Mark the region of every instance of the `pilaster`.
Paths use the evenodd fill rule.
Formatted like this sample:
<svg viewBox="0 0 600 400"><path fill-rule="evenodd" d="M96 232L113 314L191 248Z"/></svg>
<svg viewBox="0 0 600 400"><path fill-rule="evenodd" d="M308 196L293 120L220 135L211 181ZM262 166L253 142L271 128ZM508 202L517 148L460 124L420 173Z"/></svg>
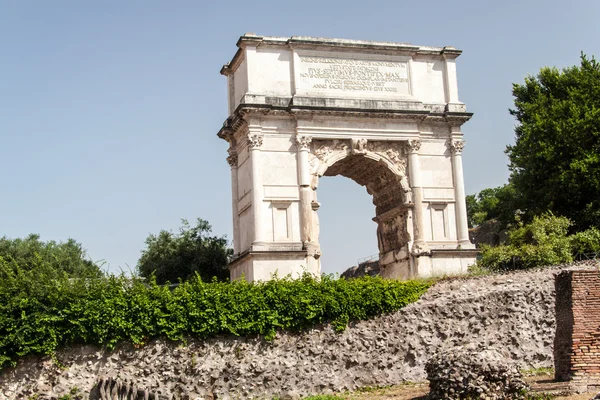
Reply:
<svg viewBox="0 0 600 400"><path fill-rule="evenodd" d="M411 186L414 206L413 209L413 239L412 254L416 256L424 255L429 253L429 248L424 239L423 231L423 199L422 186L420 176L420 169L419 150L421 146L421 139L408 139L409 163L409 175Z"/></svg>
<svg viewBox="0 0 600 400"><path fill-rule="evenodd" d="M261 168L260 164L261 152L261 145L262 147L264 137L260 130L256 128L249 128L248 139L249 158L251 163L252 179L252 199L254 227L254 237L253 246L258 244L264 242L264 238L262 226L263 217L262 219L263 208L262 206L263 200L263 189L261 177Z"/></svg>

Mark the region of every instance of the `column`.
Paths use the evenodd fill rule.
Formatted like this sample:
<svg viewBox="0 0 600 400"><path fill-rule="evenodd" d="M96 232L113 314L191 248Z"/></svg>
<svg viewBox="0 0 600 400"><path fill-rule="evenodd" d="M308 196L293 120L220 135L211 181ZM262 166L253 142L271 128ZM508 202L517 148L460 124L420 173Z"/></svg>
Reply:
<svg viewBox="0 0 600 400"><path fill-rule="evenodd" d="M312 191L310 184L309 159L308 161L309 146L312 140L311 136L300 135L296 135L297 149L298 175L300 190L300 215L301 241L306 247L306 243L311 242L311 215L312 211L311 204Z"/></svg>
<svg viewBox="0 0 600 400"><path fill-rule="evenodd" d="M423 202L422 188L420 180L420 166L419 155L418 153L421 146L421 139L411 139L408 141L409 157L409 174L413 197L413 234L414 234L412 251L413 255L417 256L429 253L429 249L427 244L424 239L423 232L423 211L422 200Z"/></svg>
<svg viewBox="0 0 600 400"><path fill-rule="evenodd" d="M233 240L234 254L240 254L239 229L239 224L238 201L239 197L238 190L238 156L233 143L231 146L229 150L228 149L229 156L227 157L227 161L231 168L232 194L232 207L233 229Z"/></svg>
<svg viewBox="0 0 600 400"><path fill-rule="evenodd" d="M263 189L260 171L260 148L263 142L263 135L260 133L254 133L250 132L248 136L249 159L251 163L252 179L252 193L254 224L254 237L253 244L257 244L264 241L261 227L263 222L262 216L263 212Z"/></svg>
<svg viewBox="0 0 600 400"><path fill-rule="evenodd" d="M454 182L455 196L456 220L458 241L459 245L472 247L469 238L465 194L462 161L462 151L464 147L464 140L450 140L450 148L452 156L452 169Z"/></svg>

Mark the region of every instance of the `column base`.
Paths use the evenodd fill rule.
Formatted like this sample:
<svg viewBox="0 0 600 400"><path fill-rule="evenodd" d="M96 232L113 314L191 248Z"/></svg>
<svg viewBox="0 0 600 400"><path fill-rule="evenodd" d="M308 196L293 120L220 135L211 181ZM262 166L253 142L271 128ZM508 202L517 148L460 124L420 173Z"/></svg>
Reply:
<svg viewBox="0 0 600 400"><path fill-rule="evenodd" d="M458 242L459 249L474 249L477 247L468 239L464 240L462 240Z"/></svg>
<svg viewBox="0 0 600 400"><path fill-rule="evenodd" d="M441 250L432 249L427 253L423 253L418 256L409 253L405 250L393 251L380 255L380 274L383 278L406 280L404 279L425 278L468 274L468 266L475 264L478 250L472 249L445 249Z"/></svg>
<svg viewBox="0 0 600 400"><path fill-rule="evenodd" d="M267 281L274 277L281 278L289 277L293 279L299 279L305 272L315 276L320 276L320 260L308 255L306 251L302 250L298 251L256 251L252 250L242 254L229 264L230 278L232 280L244 279L249 282L258 281Z"/></svg>
<svg viewBox="0 0 600 400"><path fill-rule="evenodd" d="M412 246L411 253L413 256L418 257L430 254L430 250L428 245L426 242L422 241L418 242L414 242Z"/></svg>
<svg viewBox="0 0 600 400"><path fill-rule="evenodd" d="M410 255L408 251L408 246L404 246L399 250L394 250L381 254L379 259L380 269L380 274L383 278L404 280L413 277L411 269Z"/></svg>

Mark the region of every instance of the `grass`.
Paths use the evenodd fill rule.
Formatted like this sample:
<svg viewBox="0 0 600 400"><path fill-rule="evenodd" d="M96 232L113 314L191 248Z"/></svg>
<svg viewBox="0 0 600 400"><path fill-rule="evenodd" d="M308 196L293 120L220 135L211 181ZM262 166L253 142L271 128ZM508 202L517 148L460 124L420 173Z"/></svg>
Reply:
<svg viewBox="0 0 600 400"><path fill-rule="evenodd" d="M524 376L553 376L554 374L554 368L548 367L540 367L542 368L522 369L520 373Z"/></svg>

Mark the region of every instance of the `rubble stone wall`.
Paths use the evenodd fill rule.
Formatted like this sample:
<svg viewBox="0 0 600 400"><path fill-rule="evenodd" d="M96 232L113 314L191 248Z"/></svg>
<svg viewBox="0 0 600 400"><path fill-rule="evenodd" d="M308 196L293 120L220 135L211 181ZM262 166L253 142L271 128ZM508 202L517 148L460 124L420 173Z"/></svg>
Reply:
<svg viewBox="0 0 600 400"><path fill-rule="evenodd" d="M181 344L158 339L139 349L124 343L112 351L90 346L77 346L59 351L54 362L50 357L28 358L21 361L17 367L0 372L0 399L19 399L39 394L39 399L61 396L76 388L86 397L98 391L97 382L118 379L161 398L206 399L292 398L307 394L349 390L364 386L390 385L408 381L421 381L426 379L425 363L437 350L468 343L494 350L515 361L523 368L551 367L553 363L553 345L555 329L555 295L554 276L557 268L468 279L460 278L437 283L418 301L397 312L366 321L354 322L340 334L327 325L299 333L278 333L276 340L268 342L261 338L218 337L206 340L189 339Z"/></svg>

